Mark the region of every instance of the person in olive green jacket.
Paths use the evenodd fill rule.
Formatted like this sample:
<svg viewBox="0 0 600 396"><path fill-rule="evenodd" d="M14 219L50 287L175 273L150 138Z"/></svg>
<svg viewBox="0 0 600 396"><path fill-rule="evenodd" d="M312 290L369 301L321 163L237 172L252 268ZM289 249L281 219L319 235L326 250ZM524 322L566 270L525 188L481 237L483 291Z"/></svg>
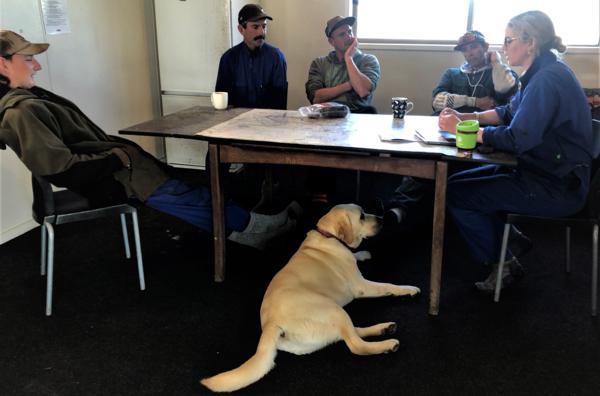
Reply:
<svg viewBox="0 0 600 396"><path fill-rule="evenodd" d="M35 85L34 76L42 68L34 56L47 50L49 43L31 43L13 31L0 30L0 148L10 147L31 172L43 177L56 186L67 188L86 197L94 207L136 200L156 209L180 218L208 232L212 232L212 215L211 194L206 187L191 187L169 175L169 168L133 142L117 137L108 135L96 125L72 102ZM225 207L226 230L230 240L262 249L268 240L294 227L296 221L292 218L299 210L297 204L293 204L280 213L271 216L250 212L230 202Z"/></svg>

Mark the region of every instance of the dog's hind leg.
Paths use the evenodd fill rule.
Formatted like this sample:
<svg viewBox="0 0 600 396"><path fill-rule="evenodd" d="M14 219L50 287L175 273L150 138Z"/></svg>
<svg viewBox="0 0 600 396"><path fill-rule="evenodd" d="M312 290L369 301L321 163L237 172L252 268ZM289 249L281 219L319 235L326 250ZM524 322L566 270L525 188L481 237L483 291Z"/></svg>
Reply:
<svg viewBox="0 0 600 396"><path fill-rule="evenodd" d="M394 334L396 331L397 326L395 322L388 322L386 323L382 323L367 327L355 327L357 334L362 338L374 336Z"/></svg>
<svg viewBox="0 0 600 396"><path fill-rule="evenodd" d="M368 328L356 329L348 315L340 306L335 315L335 322L340 332L341 337L344 341L352 353L359 355L367 355L393 352L397 350L399 346L399 341L395 339L391 339L374 342L369 342L362 339L361 334L369 333L369 330L381 325L372 326Z"/></svg>
<svg viewBox="0 0 600 396"><path fill-rule="evenodd" d="M375 282L363 279L358 288L356 297L359 298L378 297L389 296L398 296L409 295L413 296L420 293L420 289L413 286L403 286L387 283L383 283Z"/></svg>

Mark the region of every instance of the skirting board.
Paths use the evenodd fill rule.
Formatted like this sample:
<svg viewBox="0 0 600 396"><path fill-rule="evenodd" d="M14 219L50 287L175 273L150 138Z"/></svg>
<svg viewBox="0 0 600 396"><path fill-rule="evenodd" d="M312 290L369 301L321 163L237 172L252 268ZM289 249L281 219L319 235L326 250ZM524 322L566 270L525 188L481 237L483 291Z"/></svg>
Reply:
<svg viewBox="0 0 600 396"><path fill-rule="evenodd" d="M29 231L38 226L38 225L33 219L29 219L29 220L17 225L5 230L0 230L0 245L1 245Z"/></svg>

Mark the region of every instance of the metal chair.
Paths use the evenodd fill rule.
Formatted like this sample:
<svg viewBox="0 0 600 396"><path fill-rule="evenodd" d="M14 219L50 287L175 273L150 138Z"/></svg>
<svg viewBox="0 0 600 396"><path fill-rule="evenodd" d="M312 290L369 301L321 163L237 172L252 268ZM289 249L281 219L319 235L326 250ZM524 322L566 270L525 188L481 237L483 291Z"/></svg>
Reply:
<svg viewBox="0 0 600 396"><path fill-rule="evenodd" d="M99 208L91 208L87 199L69 190L53 191L51 184L40 176L32 175L33 199L33 219L41 225L41 275L46 275L47 270L46 305L46 315L50 316L52 312L53 280L54 264L54 229L56 225L73 222L84 221L119 214L121 219L122 230L126 257L131 258L125 213L130 213L132 217L136 251L140 290L145 290L145 282L137 213L137 209L131 205L123 204Z"/></svg>
<svg viewBox="0 0 600 396"><path fill-rule="evenodd" d="M593 133L594 139L593 146L595 159L592 166L592 178L586 204L584 208L578 213L572 216L564 218L534 216L511 213L506 215L498 272L495 290L494 301L498 303L500 296L503 270L511 225L515 223L538 223L553 224L565 226L566 232L566 273L570 272L570 246L571 227L590 225L592 226L592 265L591 300L591 312L592 316L597 316L598 268L598 247L600 216L600 171L598 154L600 153L600 120L593 120Z"/></svg>

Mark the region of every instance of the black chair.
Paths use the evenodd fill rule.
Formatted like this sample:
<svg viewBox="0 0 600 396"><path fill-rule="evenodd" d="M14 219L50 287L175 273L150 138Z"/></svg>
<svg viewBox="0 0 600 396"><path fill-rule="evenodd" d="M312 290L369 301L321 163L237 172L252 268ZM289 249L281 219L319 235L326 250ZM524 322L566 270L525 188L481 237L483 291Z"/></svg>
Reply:
<svg viewBox="0 0 600 396"><path fill-rule="evenodd" d="M570 245L571 227L580 226L592 226L592 274L591 297L591 310L592 316L596 316L597 312L598 262L598 247L600 216L600 171L598 154L600 153L600 120L593 120L593 132L594 142L593 142L595 158L592 167L592 178L586 204L584 208L578 213L572 216L564 218L533 216L511 213L506 215L505 224L500 257L498 268L498 275L495 290L494 301L498 302L500 297L503 268L506 256L509 235L512 224L519 223L540 223L560 225L566 227L566 272L570 273Z"/></svg>
<svg viewBox="0 0 600 396"><path fill-rule="evenodd" d="M99 208L91 208L87 199L69 190L53 191L51 184L40 176L32 175L33 199L33 219L41 225L41 274L45 276L47 267L46 315L50 316L52 312L53 279L54 263L54 226L66 223L83 221L120 214L126 257L131 257L125 213L130 213L132 217L135 242L140 289L145 291L145 283L137 214L136 208L128 204L123 204Z"/></svg>

